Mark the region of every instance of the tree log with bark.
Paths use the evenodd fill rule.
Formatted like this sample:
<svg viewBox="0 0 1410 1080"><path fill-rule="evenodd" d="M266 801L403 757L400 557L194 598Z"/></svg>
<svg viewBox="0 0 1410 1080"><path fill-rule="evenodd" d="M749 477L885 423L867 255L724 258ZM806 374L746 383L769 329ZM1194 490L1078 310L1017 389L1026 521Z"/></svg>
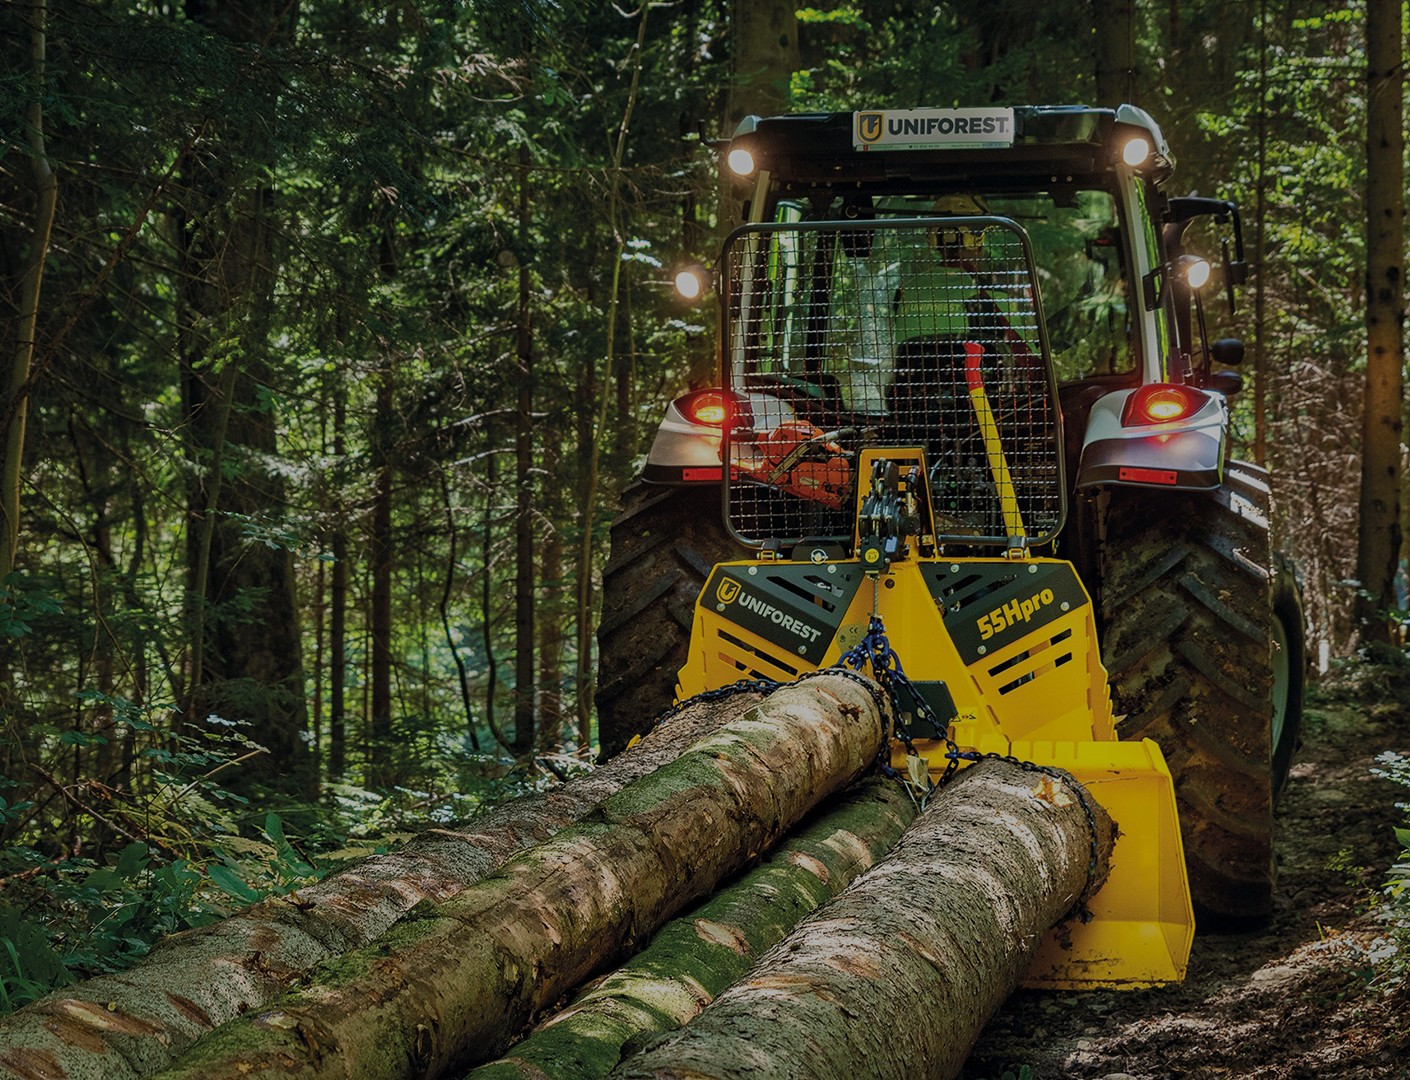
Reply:
<svg viewBox="0 0 1410 1080"><path fill-rule="evenodd" d="M611 1075L626 1080L771 1080L777 1078L908 1080L916 1076L949 1077L956 1075L984 1024L1017 985L1048 929L1073 911L1107 873L1115 829L1109 817L1074 781L991 758L966 771L936 794L893 852L834 901L806 919L746 977L704 1010L696 1020L625 1063Z"/></svg>
<svg viewBox="0 0 1410 1080"><path fill-rule="evenodd" d="M657 769L763 696L752 691L736 698L692 705L653 731L639 744L599 768L547 792L525 796L484 813L464 831L437 830L423 834L398 850L364 859L292 895L264 900L217 924L171 937L140 965L125 972L86 980L0 1021L0 1066L18 1075L115 1080L144 1077L166 1067L213 1028L274 1000L316 964L370 943L420 902L443 902L488 875L512 855L581 820L627 784Z"/></svg>
<svg viewBox="0 0 1410 1080"><path fill-rule="evenodd" d="M633 1047L685 1024L727 987L743 977L764 952L784 937L802 917L836 895L889 851L915 816L915 803L898 782L878 777L863 782L832 807L779 846L763 864L657 934L648 948L584 993L568 1008L549 1019L501 1059L476 1069L467 1080L586 1080L606 1076Z"/></svg>
<svg viewBox="0 0 1410 1080"><path fill-rule="evenodd" d="M541 1011L626 952L773 844L816 805L843 789L873 764L888 732L873 686L859 677L830 672L781 689L662 768L607 799L591 817L509 861L499 872L419 917L404 920L375 943L317 971L307 987L253 1017L230 1024L193 1049L168 1076L210 1080L275 1074L349 1078L434 1077L497 1055Z"/></svg>

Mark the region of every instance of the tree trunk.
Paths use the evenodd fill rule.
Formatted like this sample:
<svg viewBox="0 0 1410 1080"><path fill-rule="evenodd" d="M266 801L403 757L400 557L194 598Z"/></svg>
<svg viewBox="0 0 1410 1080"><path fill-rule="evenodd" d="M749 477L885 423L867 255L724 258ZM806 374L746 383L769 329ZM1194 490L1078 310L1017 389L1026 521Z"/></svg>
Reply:
<svg viewBox="0 0 1410 1080"><path fill-rule="evenodd" d="M800 64L795 4L789 0L733 0L730 8L731 68L725 135L729 135L745 115L777 115L788 111L791 76Z"/></svg>
<svg viewBox="0 0 1410 1080"><path fill-rule="evenodd" d="M590 750L592 739L594 668L593 636L594 632L592 575L594 546L591 535L592 506L596 497L594 417L588 408L578 409L576 431L577 497L580 534L574 569L576 587L574 620L576 653L574 677L574 721L578 750L585 755ZM577 401L593 402L597 389L592 365L583 364L579 370L575 390Z"/></svg>
<svg viewBox="0 0 1410 1080"><path fill-rule="evenodd" d="M446 645L455 665L467 735L472 748L476 753L481 750L471 697L468 671L450 621L449 607L457 569L457 541L458 537L450 488L445 468L437 469L446 525L447 559L443 585L438 607Z"/></svg>
<svg viewBox="0 0 1410 1080"><path fill-rule="evenodd" d="M90 979L0 1021L0 1067L22 1074L131 1080L164 1069L214 1027L271 1002L317 963L368 944L421 901L442 902L494 871L509 856L584 818L608 797L670 761L761 696L749 694L737 699L693 705L648 735L639 745L594 771L547 792L524 797L487 812L473 823L473 831L424 833L399 851L367 858L292 896L265 900L215 925L168 938L142 965L122 973Z"/></svg>
<svg viewBox="0 0 1410 1080"><path fill-rule="evenodd" d="M0 584L14 569L19 533L19 509L29 384L35 352L43 278L57 204L58 181L49 161L43 123L43 101L46 95L47 5L41 0L30 7L28 96L23 115L30 176L35 195L35 214L15 299L17 311L10 348L10 358L5 397L1 399L3 454L0 458ZM0 705L9 695L8 685L0 691Z"/></svg>
<svg viewBox="0 0 1410 1080"><path fill-rule="evenodd" d="M538 674L538 746L553 751L559 750L564 742L563 727L562 662L566 619L563 572L564 543L559 523L567 521L567 505L560 491L547 499L548 527L542 541L539 578L542 617L539 621ZM556 461L550 475L557 477L563 475Z"/></svg>
<svg viewBox="0 0 1410 1080"><path fill-rule="evenodd" d="M624 1080L809 1077L813 1080L896 1079L955 1076L982 1027L1019 982L1047 929L1072 911L1088 882L1092 835L1081 803L1068 785L1000 760L988 760L962 774L934 797L891 855L830 904L805 920L744 979L722 995L693 1022L611 1074ZM1097 831L1097 882L1105 877L1115 829L1107 815L1093 802Z"/></svg>
<svg viewBox="0 0 1410 1080"><path fill-rule="evenodd" d="M780 690L670 763L603 802L591 817L505 864L500 871L419 918L403 923L373 947L344 957L316 974L308 986L249 1020L234 1022L191 1053L171 1077L240 1078L266 1070L371 1080L393 1077L435 1077L499 1053L535 1014L611 962L774 843L816 804L848 785L873 764L886 736L886 721L867 687L848 677L832 672Z"/></svg>
<svg viewBox="0 0 1410 1080"><path fill-rule="evenodd" d="M385 357L378 377L371 466L375 479L370 538L370 561L372 580L369 602L371 681L370 725L366 783L373 788L389 788L398 781L399 752L392 742L391 668L392 664L392 572L393 568L392 513L393 466L390 459L390 445L393 438L392 363L390 357Z"/></svg>
<svg viewBox="0 0 1410 1080"><path fill-rule="evenodd" d="M1095 28L1095 105L1102 107L1113 107L1133 101L1135 66L1134 0L1093 0L1092 9Z"/></svg>
<svg viewBox="0 0 1410 1080"><path fill-rule="evenodd" d="M342 372L337 372L333 406L334 506L334 522L331 542L330 623L329 637L330 667L329 749L328 774L332 781L341 781L346 767L346 709L347 647L346 624L348 581L348 552L343 484L346 478L346 444L345 440L347 392Z"/></svg>
<svg viewBox="0 0 1410 1080"><path fill-rule="evenodd" d="M731 0L729 33L730 43L730 82L724 110L723 136L731 136L742 118L748 115L776 115L788 111L792 76L801 64L797 33L796 5L789 0ZM716 189L716 244L721 243L726 235L743 220L740 211L747 196L737 189L734 180L721 172Z"/></svg>
<svg viewBox="0 0 1410 1080"><path fill-rule="evenodd" d="M829 811L775 849L764 864L689 913L664 927L641 954L600 982L514 1047L506 1057L478 1069L466 1080L590 1080L607 1075L628 1052L648 1038L674 1030L698 1015L708 1002L745 975L762 954L784 937L801 918L831 899L890 850L915 816L915 802L895 780L875 778L863 782Z"/></svg>
<svg viewBox="0 0 1410 1080"><path fill-rule="evenodd" d="M494 648L493 561L493 526L497 485L496 453L492 450L486 458L485 502L481 534L481 559L480 602L482 643L486 669L485 710L486 724L497 744L506 751L510 748L496 720L496 695L498 679L498 662ZM487 445L493 446L493 431L487 431Z"/></svg>
<svg viewBox="0 0 1410 1080"><path fill-rule="evenodd" d="M599 494L599 449L608 431L610 391L613 378L615 340L623 261L627 238L623 231L621 198L622 162L636 104L644 56L648 19L653 5L641 5L628 97L618 130L607 186L608 219L614 242L606 317L603 369L590 437L582 455L583 464L580 512L580 532L576 571L578 576L576 635L577 653L575 706L580 749L588 749L594 688L592 607L595 564L594 522ZM582 405L591 409L592 398L581 398ZM590 371L587 385L593 385Z"/></svg>
<svg viewBox="0 0 1410 1080"><path fill-rule="evenodd" d="M1267 244L1267 161L1269 122L1269 96L1268 57L1269 53L1267 0L1259 0L1258 72L1257 79L1255 190L1253 220L1254 242L1253 265L1254 269L1253 368L1254 427L1253 460L1259 466L1268 468L1267 437L1268 365L1267 347L1268 325L1267 305L1269 278L1266 266Z"/></svg>
<svg viewBox="0 0 1410 1080"><path fill-rule="evenodd" d="M253 778L310 797L318 790L306 741L307 711L292 555L288 548L251 539L246 529L272 520L277 527L287 503L284 478L265 464L277 455L276 414L262 394L274 381L268 334L278 272L275 193L252 163L270 164L276 153L268 138L274 126L268 102L254 113L224 117L217 147L190 160L180 204L195 210L181 221L181 315L178 328L183 403L193 478L189 492L188 573L193 600L192 673L187 714L197 723L210 714L247 722L246 734L270 751L222 778L230 787L246 786ZM291 39L296 12L283 0L237 3L232 0L186 0L187 17L204 29L242 44L262 46Z"/></svg>
<svg viewBox="0 0 1410 1080"><path fill-rule="evenodd" d="M1361 585L1355 610L1361 641L1389 639L1388 610L1396 607L1393 584L1400 550L1399 514L1404 363L1403 325L1405 216L1403 102L1404 48L1401 30L1402 4L1397 0L1367 0L1368 119L1366 201L1367 227L1366 315L1368 342L1363 421L1357 577Z"/></svg>
<svg viewBox="0 0 1410 1080"><path fill-rule="evenodd" d="M518 278L516 449L516 504L515 525L516 549L515 600L515 704L512 749L516 755L528 754L534 747L535 717L534 567L533 488L533 416L534 376L530 313L528 151L526 146L520 148L519 224L521 248Z"/></svg>

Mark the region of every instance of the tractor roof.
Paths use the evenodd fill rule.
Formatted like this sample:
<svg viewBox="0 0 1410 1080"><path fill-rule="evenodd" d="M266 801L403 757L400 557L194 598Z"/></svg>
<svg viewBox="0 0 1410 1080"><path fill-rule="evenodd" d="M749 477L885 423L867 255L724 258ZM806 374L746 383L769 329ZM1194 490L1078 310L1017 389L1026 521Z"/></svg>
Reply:
<svg viewBox="0 0 1410 1080"><path fill-rule="evenodd" d="M1123 105L1116 109L1079 106L988 107L965 109L862 110L854 113L816 113L744 118L725 147L726 156L738 147L749 151L757 168L766 169L786 186L813 187L852 184L875 190L901 190L935 184L964 184L970 180L1024 183L1034 180L1069 182L1093 181L1120 162L1124 146L1138 135L1148 140L1151 152L1140 171L1157 182L1168 176L1174 165L1160 128L1148 114L1135 106Z"/></svg>

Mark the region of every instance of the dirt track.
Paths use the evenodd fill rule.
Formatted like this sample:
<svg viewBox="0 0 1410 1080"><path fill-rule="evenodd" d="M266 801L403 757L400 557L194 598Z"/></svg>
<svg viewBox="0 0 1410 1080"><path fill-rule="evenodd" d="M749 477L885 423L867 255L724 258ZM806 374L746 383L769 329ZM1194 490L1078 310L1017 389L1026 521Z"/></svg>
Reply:
<svg viewBox="0 0 1410 1080"><path fill-rule="evenodd" d="M998 1080L1006 1074L1040 1080L1069 1077L1109 1080L1184 1078L1410 1078L1410 992L1389 996L1367 982L1372 970L1366 955L1384 930L1367 908L1397 850L1391 828L1400 823L1393 804L1406 800L1406 790L1369 773L1375 755L1384 750L1410 751L1410 715L1402 704L1351 704L1374 695L1376 688L1363 686L1351 694L1309 705L1300 752L1280 809L1278 849L1280 890L1275 917L1268 926L1247 934L1202 930L1195 939L1187 980L1183 985L1139 992L1045 993L1021 990L989 1024L961 1076L967 1080Z"/></svg>

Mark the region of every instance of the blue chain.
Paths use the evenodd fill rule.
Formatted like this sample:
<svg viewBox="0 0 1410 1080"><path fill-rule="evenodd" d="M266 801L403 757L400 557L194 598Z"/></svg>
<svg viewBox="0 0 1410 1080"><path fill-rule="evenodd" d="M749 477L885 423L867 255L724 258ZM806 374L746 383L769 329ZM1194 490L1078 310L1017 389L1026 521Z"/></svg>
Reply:
<svg viewBox="0 0 1410 1080"><path fill-rule="evenodd" d="M939 722L930 706L906 675L900 657L890 645L882 619L874 613L870 618L868 628L860 642L839 659L838 665L860 671L864 664L870 667L875 680L887 694L895 719L895 734L902 742L909 756L918 756L911 727L903 718L912 715L931 723L935 731L946 731L948 726ZM944 784L958 768L961 753L956 745L946 736L948 765L939 783ZM883 771L888 775L896 775L887 762L883 761ZM903 704L903 695L912 708L908 711Z"/></svg>
<svg viewBox="0 0 1410 1080"><path fill-rule="evenodd" d="M838 663L859 670L864 662L870 665L875 679L889 695L896 718L896 734L905 744L908 754L915 754L910 728L900 720L905 713L900 704L900 696L903 692L915 706L915 714L931 723L936 731L948 731L948 725L941 726L930 707L904 673L899 656L889 644L880 616L872 615L867 632L857 646L841 657ZM1098 831L1090 797L1083 786L1061 770L1004 754L961 750L947 734L945 738L947 766L938 783L932 786L931 791L948 782L958 769L961 761L976 763L990 758L1004 761L1026 771L1040 773L1056 779L1072 792L1083 810L1089 834L1089 858L1086 883L1071 909L1085 923L1092 918L1085 904L1095 886L1098 857ZM884 764L883 769L891 776L895 772Z"/></svg>

